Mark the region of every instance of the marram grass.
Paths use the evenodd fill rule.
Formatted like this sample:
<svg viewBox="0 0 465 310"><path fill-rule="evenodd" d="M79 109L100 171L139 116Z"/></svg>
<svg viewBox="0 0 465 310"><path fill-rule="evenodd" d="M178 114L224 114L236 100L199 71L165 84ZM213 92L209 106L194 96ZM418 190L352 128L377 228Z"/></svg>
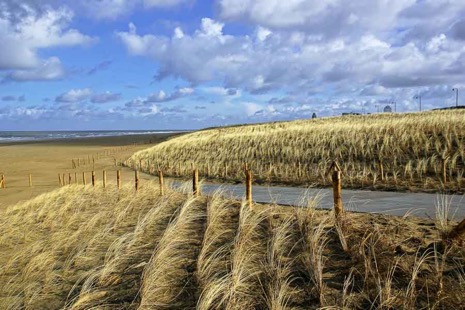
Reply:
<svg viewBox="0 0 465 310"><path fill-rule="evenodd" d="M335 227L333 212L315 210L318 201L310 200L306 208L295 208L272 205L256 205L251 209L241 202L222 198L221 192L209 197L196 197L168 189L162 198L159 194L157 184L144 183L136 194L130 185L121 189L71 185L9 208L0 219L0 309L307 309L311 308L346 309L434 309L460 309L465 303L465 250L457 244L439 246L441 233L430 220L346 213L342 221ZM441 220L439 229L448 229L447 225Z"/></svg>
<svg viewBox="0 0 465 310"><path fill-rule="evenodd" d="M385 114L337 117L208 129L177 137L136 153L125 163L129 166L138 167L142 162L142 170L154 173L159 165L167 176L190 176L192 163L198 168L202 177L232 181L243 180L243 164L247 162L254 174L255 181L259 183L278 183L311 186L326 186L330 184L326 173L333 160L338 160L343 171L343 186L347 188L368 188L372 189L463 192L465 185L465 110L456 110L401 114Z"/></svg>

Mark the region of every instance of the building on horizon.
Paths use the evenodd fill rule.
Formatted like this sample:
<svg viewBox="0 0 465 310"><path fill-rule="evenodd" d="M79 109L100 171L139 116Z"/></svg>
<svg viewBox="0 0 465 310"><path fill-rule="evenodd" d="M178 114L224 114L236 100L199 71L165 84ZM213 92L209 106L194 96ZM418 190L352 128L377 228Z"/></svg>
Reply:
<svg viewBox="0 0 465 310"><path fill-rule="evenodd" d="M392 107L390 105L386 105L383 110L384 113L392 113Z"/></svg>

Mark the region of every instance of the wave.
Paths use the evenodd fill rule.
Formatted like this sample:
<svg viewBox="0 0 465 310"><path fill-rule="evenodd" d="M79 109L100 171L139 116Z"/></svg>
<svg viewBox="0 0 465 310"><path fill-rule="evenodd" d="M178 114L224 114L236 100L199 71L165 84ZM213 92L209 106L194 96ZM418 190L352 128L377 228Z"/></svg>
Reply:
<svg viewBox="0 0 465 310"><path fill-rule="evenodd" d="M188 131L176 130L161 130L141 131L134 130L130 131L0 131L0 143L20 142L25 141L41 141L46 140L69 139L86 138L119 136L132 135L143 135L173 133L186 132Z"/></svg>

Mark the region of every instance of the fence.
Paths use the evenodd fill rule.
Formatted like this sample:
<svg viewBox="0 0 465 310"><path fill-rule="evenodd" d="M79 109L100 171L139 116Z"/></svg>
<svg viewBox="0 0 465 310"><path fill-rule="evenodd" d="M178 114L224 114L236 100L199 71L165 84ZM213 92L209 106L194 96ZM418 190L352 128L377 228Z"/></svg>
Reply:
<svg viewBox="0 0 465 310"><path fill-rule="evenodd" d="M342 198L342 170L337 162L333 161L326 174L327 176L331 175L333 195L333 203L336 220L340 222L344 212ZM244 163L245 187L245 200L248 207L253 208L252 186L253 182L253 175L252 170ZM201 190L199 184L199 171L192 163L192 192L193 196L197 197L201 195ZM458 238L465 234L465 218L446 236L446 240L453 240ZM65 173L58 173L58 178L59 186L63 186L73 184L72 174L68 173L67 178ZM158 168L159 192L162 197L165 193L164 178L162 169ZM140 180L139 169L134 170L134 188L136 192L140 190ZM121 188L122 178L121 170L116 170L116 185L119 190ZM107 170L102 170L102 187L107 188ZM0 189L6 189L6 176L2 174L0 178ZM96 186L97 180L95 171L91 171L91 181L92 186ZM86 172L82 172L82 184L87 186ZM29 187L33 187L32 174L28 174ZM78 184L77 171L74 174L74 184Z"/></svg>

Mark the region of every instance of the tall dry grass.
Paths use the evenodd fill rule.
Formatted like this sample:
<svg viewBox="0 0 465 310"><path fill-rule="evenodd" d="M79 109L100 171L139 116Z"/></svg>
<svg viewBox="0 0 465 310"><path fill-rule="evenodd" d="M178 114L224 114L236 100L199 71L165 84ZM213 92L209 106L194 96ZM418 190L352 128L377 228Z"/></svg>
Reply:
<svg viewBox="0 0 465 310"><path fill-rule="evenodd" d="M439 189L454 192L463 192L464 186L463 176L465 171L465 111L433 111L420 113L398 114L385 114L324 118L319 119L208 129L181 136L159 144L151 148L137 152L125 164L138 169L142 163L142 170L152 173L159 164L167 176L190 176L192 162L198 167L203 177L233 181L243 179L242 168L244 163L248 163L254 174L255 181L326 186L329 182L325 175L329 166L334 159L339 160L344 174L343 187L435 191ZM445 160L445 168L446 184L443 184L443 164Z"/></svg>
<svg viewBox="0 0 465 310"><path fill-rule="evenodd" d="M9 208L0 221L0 309L277 309L339 308L348 309L460 309L465 304L465 249L458 243L440 244L442 227L434 221L345 212L341 227L335 226L332 212L317 210L318 198L309 201L307 207L299 208L255 204L252 210L242 202L223 198L219 192L210 197L197 197L167 188L164 196L159 195L158 184L144 183L137 194L130 185L119 191L110 187L68 186Z"/></svg>

